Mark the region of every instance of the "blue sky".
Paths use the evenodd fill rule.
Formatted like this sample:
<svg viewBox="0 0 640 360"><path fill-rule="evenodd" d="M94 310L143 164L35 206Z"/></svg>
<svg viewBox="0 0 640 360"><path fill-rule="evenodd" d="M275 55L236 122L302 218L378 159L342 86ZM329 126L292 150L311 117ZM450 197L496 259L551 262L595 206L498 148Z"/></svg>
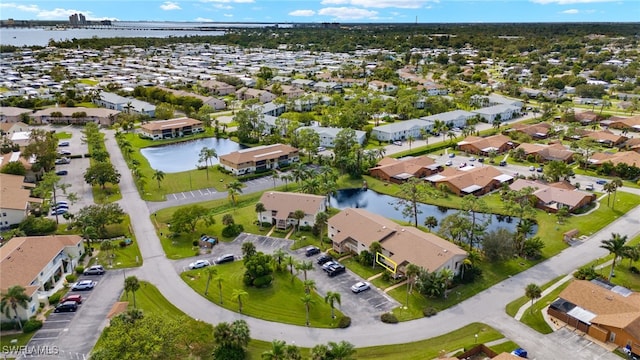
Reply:
<svg viewBox="0 0 640 360"><path fill-rule="evenodd" d="M421 23L447 22L640 22L640 0L432 0L215 0L173 0L169 1L141 0L3 0L0 4L0 19L66 20L72 13L84 13L88 20L105 19L128 21L195 21L238 22L397 22L413 23L417 20Z"/></svg>

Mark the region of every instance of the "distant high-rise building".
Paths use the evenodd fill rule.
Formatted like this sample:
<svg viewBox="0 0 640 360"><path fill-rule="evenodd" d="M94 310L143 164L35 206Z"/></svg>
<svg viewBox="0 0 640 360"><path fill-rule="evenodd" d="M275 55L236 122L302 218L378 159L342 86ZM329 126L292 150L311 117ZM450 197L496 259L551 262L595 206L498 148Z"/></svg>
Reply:
<svg viewBox="0 0 640 360"><path fill-rule="evenodd" d="M69 17L69 21L72 26L77 26L86 25L87 23L86 18L83 14L79 13L81 14L74 14L70 16Z"/></svg>

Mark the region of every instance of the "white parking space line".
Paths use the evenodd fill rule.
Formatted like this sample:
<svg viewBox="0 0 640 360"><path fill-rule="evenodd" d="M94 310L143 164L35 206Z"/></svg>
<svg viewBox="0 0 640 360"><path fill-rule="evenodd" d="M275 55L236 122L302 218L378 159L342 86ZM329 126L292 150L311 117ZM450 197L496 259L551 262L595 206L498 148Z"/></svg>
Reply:
<svg viewBox="0 0 640 360"><path fill-rule="evenodd" d="M190 194L193 196L191 197L195 197L194 193L191 191L190 190Z"/></svg>
<svg viewBox="0 0 640 360"><path fill-rule="evenodd" d="M46 320L45 323L52 323L65 322L69 322L72 320Z"/></svg>

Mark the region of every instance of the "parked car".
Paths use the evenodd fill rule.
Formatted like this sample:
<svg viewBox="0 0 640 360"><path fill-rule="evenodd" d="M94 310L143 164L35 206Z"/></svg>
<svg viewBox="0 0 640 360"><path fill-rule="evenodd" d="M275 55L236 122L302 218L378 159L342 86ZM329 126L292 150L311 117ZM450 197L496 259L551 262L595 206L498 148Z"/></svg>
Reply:
<svg viewBox="0 0 640 360"><path fill-rule="evenodd" d="M503 160L499 162L499 166L506 166L507 164L508 163L504 160Z"/></svg>
<svg viewBox="0 0 640 360"><path fill-rule="evenodd" d="M66 204L57 204L52 207L53 210L63 209L67 209L68 211L69 207L67 204Z"/></svg>
<svg viewBox="0 0 640 360"><path fill-rule="evenodd" d="M335 276L346 272L346 268L342 265L341 264L337 264L337 265L330 267L327 273L329 277L333 277Z"/></svg>
<svg viewBox="0 0 640 360"><path fill-rule="evenodd" d="M310 246L306 248L305 253L306 256L309 257L319 254L321 252L319 248L314 246Z"/></svg>
<svg viewBox="0 0 640 360"><path fill-rule="evenodd" d="M68 202L66 201L58 201L57 200L56 205L68 205Z"/></svg>
<svg viewBox="0 0 640 360"><path fill-rule="evenodd" d="M543 172L543 167L541 166L537 168L536 171L540 173Z"/></svg>
<svg viewBox="0 0 640 360"><path fill-rule="evenodd" d="M192 269L197 269L209 266L211 265L209 261L207 260L198 260L194 262L189 264L189 268Z"/></svg>
<svg viewBox="0 0 640 360"><path fill-rule="evenodd" d="M463 163L459 165L459 168L463 168L467 166L467 164L465 163Z"/></svg>
<svg viewBox="0 0 640 360"><path fill-rule="evenodd" d="M59 165L68 164L70 163L70 159L65 157L54 160L56 161L55 162L55 165Z"/></svg>
<svg viewBox="0 0 640 360"><path fill-rule="evenodd" d="M585 186L585 190L589 191L593 191L594 189L594 185L592 184L588 184Z"/></svg>
<svg viewBox="0 0 640 360"><path fill-rule="evenodd" d="M529 171L535 171L535 167L534 166L530 166L529 169Z"/></svg>
<svg viewBox="0 0 640 360"><path fill-rule="evenodd" d="M68 208L59 208L52 210L51 215L53 216L58 215L62 215L68 212Z"/></svg>
<svg viewBox="0 0 640 360"><path fill-rule="evenodd" d="M469 158L469 161L474 162L472 161L476 161L476 158L472 156L473 157Z"/></svg>
<svg viewBox="0 0 640 360"><path fill-rule="evenodd" d="M596 179L596 184L600 185L604 185L607 184L607 181L602 179L598 179L597 181Z"/></svg>
<svg viewBox="0 0 640 360"><path fill-rule="evenodd" d="M57 145L60 147L66 147L70 145L71 144L67 141L62 141L64 142L61 142Z"/></svg>
<svg viewBox="0 0 640 360"><path fill-rule="evenodd" d="M66 170L59 170L61 171L56 171L55 175L59 176L63 176L68 175L68 171Z"/></svg>
<svg viewBox="0 0 640 360"><path fill-rule="evenodd" d="M330 267L337 265L339 265L339 263L333 260L330 260L326 262L322 265L322 269L325 271L328 271Z"/></svg>
<svg viewBox="0 0 640 360"><path fill-rule="evenodd" d="M72 295L68 295L64 297L60 300L60 303L62 303L70 301L76 302L77 304L81 304L82 302L82 296L78 294L74 294Z"/></svg>
<svg viewBox="0 0 640 360"><path fill-rule="evenodd" d="M72 290L73 291L80 291L89 290L93 289L96 283L94 281L90 280L81 280L73 285Z"/></svg>
<svg viewBox="0 0 640 360"><path fill-rule="evenodd" d="M402 142L400 141L394 141L393 144L398 146L402 146Z"/></svg>
<svg viewBox="0 0 640 360"><path fill-rule="evenodd" d="M518 348L511 352L511 354L522 358L527 358L528 356L528 355L527 351L521 348Z"/></svg>
<svg viewBox="0 0 640 360"><path fill-rule="evenodd" d="M455 158L455 153L449 153L448 156L450 158Z"/></svg>
<svg viewBox="0 0 640 360"><path fill-rule="evenodd" d="M235 260L235 256L232 254L226 254L219 257L215 260L215 264L221 264L229 262L233 262Z"/></svg>
<svg viewBox="0 0 640 360"><path fill-rule="evenodd" d="M326 150L326 148L322 146L319 146L317 149L318 152L321 152Z"/></svg>
<svg viewBox="0 0 640 360"><path fill-rule="evenodd" d="M454 163L450 160L448 160L445 164L445 166L452 166L453 164Z"/></svg>
<svg viewBox="0 0 640 360"><path fill-rule="evenodd" d="M370 283L366 282L362 281L364 282L358 282L351 287L351 291L354 293L359 293L370 289Z"/></svg>
<svg viewBox="0 0 640 360"><path fill-rule="evenodd" d="M478 162L483 163L484 163L485 159L481 157L482 158L478 158Z"/></svg>
<svg viewBox="0 0 640 360"><path fill-rule="evenodd" d="M71 155L71 152L67 150L62 150L58 151L59 156L60 155L67 156Z"/></svg>
<svg viewBox="0 0 640 360"><path fill-rule="evenodd" d="M94 265L84 270L83 274L86 275L102 275L106 272L105 271L102 265Z"/></svg>
<svg viewBox="0 0 640 360"><path fill-rule="evenodd" d="M329 261L333 260L333 258L327 254L321 254L316 260L317 264L322 265Z"/></svg>
<svg viewBox="0 0 640 360"><path fill-rule="evenodd" d="M73 312L77 311L78 305L78 303L74 301L67 301L57 305L54 311L55 313L64 312Z"/></svg>

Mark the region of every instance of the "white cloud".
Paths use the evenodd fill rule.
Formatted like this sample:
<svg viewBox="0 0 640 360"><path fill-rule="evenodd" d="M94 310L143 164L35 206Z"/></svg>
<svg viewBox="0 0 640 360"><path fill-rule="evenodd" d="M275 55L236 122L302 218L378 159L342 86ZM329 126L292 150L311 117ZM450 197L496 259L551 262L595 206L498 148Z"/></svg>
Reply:
<svg viewBox="0 0 640 360"><path fill-rule="evenodd" d="M332 7L320 9L318 12L319 15L331 16L337 19L344 20L350 20L366 18L371 18L375 17L379 13L376 11L372 11L350 7Z"/></svg>
<svg viewBox="0 0 640 360"><path fill-rule="evenodd" d="M564 14L575 14L579 13L579 10L577 9L567 9L569 10L565 10L560 13Z"/></svg>
<svg viewBox="0 0 640 360"><path fill-rule="evenodd" d="M229 17L233 17L233 14L224 14L223 16L231 18Z"/></svg>
<svg viewBox="0 0 640 360"><path fill-rule="evenodd" d="M315 11L313 10L296 10L291 12L287 15L294 16L299 16L306 17L315 15Z"/></svg>
<svg viewBox="0 0 640 360"><path fill-rule="evenodd" d="M255 1L253 0L200 0L204 2L225 3L252 3Z"/></svg>
<svg viewBox="0 0 640 360"><path fill-rule="evenodd" d="M161 9L166 11L175 10L181 10L181 8L178 3L169 1L167 1L160 5L160 7Z"/></svg>
<svg viewBox="0 0 640 360"><path fill-rule="evenodd" d="M230 10L234 8L230 5L220 4L214 4L213 7L219 9L226 10Z"/></svg>
<svg viewBox="0 0 640 360"><path fill-rule="evenodd" d="M322 0L320 4L327 5L335 5L346 4L354 6L358 6L368 8L398 8L415 9L423 7L427 2L438 2L438 0Z"/></svg>
<svg viewBox="0 0 640 360"><path fill-rule="evenodd" d="M84 14L88 20L93 20L116 19L114 18L108 18L104 17L100 18L94 16L92 12L84 10L57 8L53 9L43 9L36 5L25 5L13 3L0 3L0 9L13 9L34 14L35 18L42 20L67 20L69 16L78 13Z"/></svg>
<svg viewBox="0 0 640 360"><path fill-rule="evenodd" d="M0 8L11 8L27 12L33 12L35 13L41 11L37 5L25 5L13 3L0 3Z"/></svg>
<svg viewBox="0 0 640 360"><path fill-rule="evenodd" d="M193 20L196 22L212 22L215 20L207 18L198 17Z"/></svg>
<svg viewBox="0 0 640 360"><path fill-rule="evenodd" d="M616 0L530 0L531 2L544 5L549 4L567 5L578 4L594 3L607 2L618 1Z"/></svg>

